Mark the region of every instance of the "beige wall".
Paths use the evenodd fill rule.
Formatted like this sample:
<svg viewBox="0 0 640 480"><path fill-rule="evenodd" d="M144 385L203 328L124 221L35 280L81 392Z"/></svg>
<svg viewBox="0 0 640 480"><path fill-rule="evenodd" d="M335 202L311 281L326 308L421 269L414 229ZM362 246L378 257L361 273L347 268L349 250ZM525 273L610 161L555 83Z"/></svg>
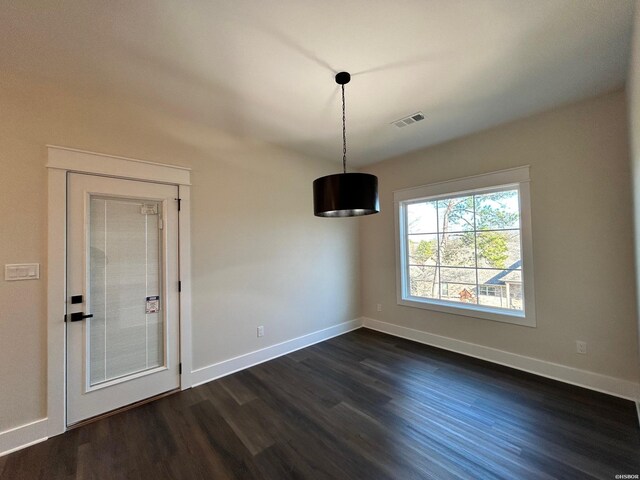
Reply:
<svg viewBox="0 0 640 480"><path fill-rule="evenodd" d="M148 109L124 99L104 99L96 92L77 90L70 92L30 79L2 76L0 90L0 263L41 262L41 280L9 283L0 278L0 431L46 416L46 143L193 167L192 212L193 295L194 368L198 368L358 317L359 313L357 219L322 219L312 216L312 180L338 168L244 138L236 138L187 120L187 113L169 111L162 105ZM265 338L256 338L256 325L265 325Z"/></svg>
<svg viewBox="0 0 640 480"><path fill-rule="evenodd" d="M632 207L625 97L624 91L613 93L541 114L431 148L376 164L366 170L379 176L382 214L364 218L361 224L361 266L363 315L378 320L619 378L634 381L638 380L634 265L633 260ZM396 305L393 191L527 164L531 166L531 193L537 329ZM576 338L588 342L588 355L575 354ZM375 310L378 303L382 304L382 313Z"/></svg>
<svg viewBox="0 0 640 480"><path fill-rule="evenodd" d="M627 88L628 95L629 131L631 154L631 164L633 185L634 207L635 242L636 264L636 285L638 289L638 303L640 311L640 9L636 3L636 8L634 22L634 29L631 58L629 63L630 67ZM638 337L640 343L640 317L638 317Z"/></svg>

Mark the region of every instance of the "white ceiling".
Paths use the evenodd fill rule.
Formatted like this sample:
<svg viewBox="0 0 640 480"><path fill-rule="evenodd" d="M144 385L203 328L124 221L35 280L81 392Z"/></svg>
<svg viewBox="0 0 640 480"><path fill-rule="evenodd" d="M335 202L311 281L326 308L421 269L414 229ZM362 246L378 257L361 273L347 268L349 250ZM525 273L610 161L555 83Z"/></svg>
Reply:
<svg viewBox="0 0 640 480"><path fill-rule="evenodd" d="M346 87L348 150L350 164L364 165L622 86L627 72L634 0L323 0L244 0L224 1L128 0L42 1L9 0L0 7L0 72L11 70L47 77L57 82L165 110L234 134L255 137L331 161L341 161L340 96L333 75L340 70L350 71L354 77ZM399 129L390 122L420 110L427 118L418 124Z"/></svg>

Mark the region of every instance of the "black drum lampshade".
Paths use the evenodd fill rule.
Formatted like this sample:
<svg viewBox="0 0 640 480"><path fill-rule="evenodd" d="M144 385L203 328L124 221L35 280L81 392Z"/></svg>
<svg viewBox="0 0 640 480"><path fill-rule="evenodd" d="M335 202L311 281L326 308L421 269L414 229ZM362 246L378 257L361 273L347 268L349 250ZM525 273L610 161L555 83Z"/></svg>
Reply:
<svg viewBox="0 0 640 480"><path fill-rule="evenodd" d="M378 185L377 177L371 174L363 173L339 173L318 178L313 182L314 214L321 217L347 217L373 214L379 212Z"/></svg>

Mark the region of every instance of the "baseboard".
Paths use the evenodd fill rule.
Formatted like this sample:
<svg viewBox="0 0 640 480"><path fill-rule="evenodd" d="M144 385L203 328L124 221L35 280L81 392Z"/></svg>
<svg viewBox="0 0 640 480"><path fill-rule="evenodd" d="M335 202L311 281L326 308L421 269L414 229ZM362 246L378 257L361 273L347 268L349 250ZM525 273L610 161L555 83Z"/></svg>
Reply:
<svg viewBox="0 0 640 480"><path fill-rule="evenodd" d="M250 367L320 342L345 333L362 327L362 319L358 318L321 330L277 344L239 356L192 371L191 380L194 387L199 385Z"/></svg>
<svg viewBox="0 0 640 480"><path fill-rule="evenodd" d="M49 419L45 418L0 432L0 457L34 444L38 443L47 439L47 420Z"/></svg>
<svg viewBox="0 0 640 480"><path fill-rule="evenodd" d="M637 383L558 364L459 340L429 333L368 318L363 318L363 327L414 341L488 361L556 380L586 388L637 402L640 397L640 385Z"/></svg>

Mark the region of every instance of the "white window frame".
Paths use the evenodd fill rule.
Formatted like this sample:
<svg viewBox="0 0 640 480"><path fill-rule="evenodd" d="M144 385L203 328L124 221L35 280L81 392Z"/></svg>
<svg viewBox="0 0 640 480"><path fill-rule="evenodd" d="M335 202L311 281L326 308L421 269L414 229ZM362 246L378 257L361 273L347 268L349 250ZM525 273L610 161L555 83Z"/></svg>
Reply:
<svg viewBox="0 0 640 480"><path fill-rule="evenodd" d="M395 191L394 200L396 244L396 278L397 304L400 305L453 314L532 327L536 326L531 221L530 180L529 165L504 170ZM524 302L524 311L502 309L463 303L456 304L452 302L411 296L408 291L409 284L407 276L406 259L406 219L405 204L423 200L432 200L438 197L444 198L487 190L502 189L507 186L519 189L522 274Z"/></svg>

